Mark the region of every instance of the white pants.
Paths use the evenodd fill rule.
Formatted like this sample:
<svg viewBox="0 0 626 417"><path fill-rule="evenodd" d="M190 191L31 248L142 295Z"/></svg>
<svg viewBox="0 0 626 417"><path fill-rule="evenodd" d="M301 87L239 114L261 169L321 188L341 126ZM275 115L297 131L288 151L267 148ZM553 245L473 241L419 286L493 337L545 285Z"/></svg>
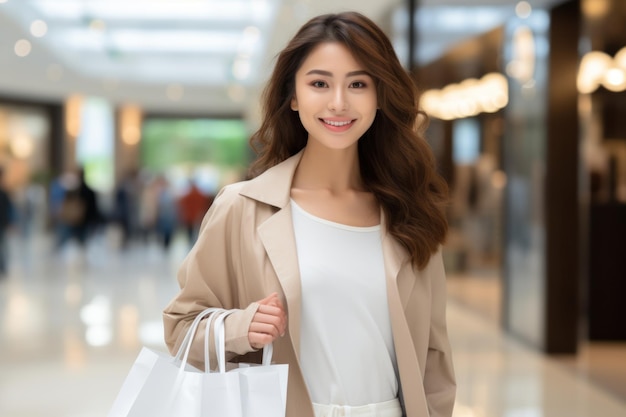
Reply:
<svg viewBox="0 0 626 417"><path fill-rule="evenodd" d="M316 417L402 417L402 408L398 399L379 403L375 403L362 406L319 405L321 404L312 403Z"/></svg>

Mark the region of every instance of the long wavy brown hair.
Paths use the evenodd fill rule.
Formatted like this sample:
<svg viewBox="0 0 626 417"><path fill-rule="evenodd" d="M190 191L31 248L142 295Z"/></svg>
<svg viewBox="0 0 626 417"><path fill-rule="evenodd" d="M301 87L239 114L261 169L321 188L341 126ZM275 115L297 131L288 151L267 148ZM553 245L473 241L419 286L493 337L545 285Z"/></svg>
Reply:
<svg viewBox="0 0 626 417"><path fill-rule="evenodd" d="M304 25L278 56L274 70L263 94L263 121L258 131L251 136L250 143L258 157L251 167L249 176L254 177L298 152L306 146L308 134L299 119L298 113L291 110L290 102L295 93L295 74L313 48L323 42L338 42L346 46L374 79L377 90L378 113L371 127L360 139L358 144L361 174L365 187L375 195L384 212L388 231L406 247L414 264L422 269L446 238L447 228L445 209L447 204L447 185L437 172L435 160L430 148L421 133L427 117L419 117L418 92L413 81L400 63L388 38L380 28L368 18L355 12L316 16Z"/></svg>

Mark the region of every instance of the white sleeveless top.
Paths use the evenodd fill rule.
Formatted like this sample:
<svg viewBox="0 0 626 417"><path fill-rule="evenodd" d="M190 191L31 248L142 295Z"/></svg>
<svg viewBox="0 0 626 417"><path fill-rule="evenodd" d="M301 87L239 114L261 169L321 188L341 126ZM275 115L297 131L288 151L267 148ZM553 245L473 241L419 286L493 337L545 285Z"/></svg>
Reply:
<svg viewBox="0 0 626 417"><path fill-rule="evenodd" d="M389 314L381 239L380 226L366 227L354 227L332 222L312 215L301 208L292 200L293 220L301 279L302 294L300 360L302 371L313 403L355 406L387 401L396 398L398 393L397 367Z"/></svg>

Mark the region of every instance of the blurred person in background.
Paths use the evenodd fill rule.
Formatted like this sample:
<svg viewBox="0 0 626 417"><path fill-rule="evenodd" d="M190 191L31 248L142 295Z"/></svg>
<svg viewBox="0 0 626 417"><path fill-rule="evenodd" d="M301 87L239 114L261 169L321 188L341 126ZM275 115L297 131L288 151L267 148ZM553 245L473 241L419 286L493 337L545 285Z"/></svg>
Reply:
<svg viewBox="0 0 626 417"><path fill-rule="evenodd" d="M115 190L114 205L113 222L119 225L122 234L121 241L121 248L125 248L133 238L137 235L139 227L139 202L141 194L141 186L137 170L133 169L123 178Z"/></svg>
<svg viewBox="0 0 626 417"><path fill-rule="evenodd" d="M175 232L178 225L178 217L177 202L169 182L164 175L160 175L155 179L156 203L156 207L155 232L162 247L165 251L169 249Z"/></svg>
<svg viewBox="0 0 626 417"><path fill-rule="evenodd" d="M87 184L84 169L80 168L76 176L66 176L61 183L62 191L55 191L62 196L58 214L58 218L61 228L61 233L58 237L56 249L61 249L69 240L76 239L79 244L82 248L86 247L88 240L104 222L104 217L98 205L96 192Z"/></svg>
<svg viewBox="0 0 626 417"><path fill-rule="evenodd" d="M7 234L15 219L15 208L8 190L6 189L4 181L4 167L0 167L0 278L6 276L8 269L8 238Z"/></svg>
<svg viewBox="0 0 626 417"><path fill-rule="evenodd" d="M157 178L147 177L143 182L139 197L138 216L138 232L143 242L146 244L155 232L158 206L158 189Z"/></svg>
<svg viewBox="0 0 626 417"><path fill-rule="evenodd" d="M51 181L49 188L48 208L50 221L53 225L54 233L54 246L55 250L60 248L60 245L66 241L70 232L70 226L67 224L65 204L68 190L75 189L78 185L78 180L76 176L73 172L65 172L60 175Z"/></svg>
<svg viewBox="0 0 626 417"><path fill-rule="evenodd" d="M206 195L201 191L194 180L190 178L187 191L179 198L178 203L179 208L180 222L186 233L188 241L191 245L196 241L200 226L205 213L209 208L212 202L212 196Z"/></svg>
<svg viewBox="0 0 626 417"><path fill-rule="evenodd" d="M14 195L14 205L16 208L17 218L17 222L20 234L24 239L28 239L32 234L36 215L41 202L41 191L39 186L31 181L19 188Z"/></svg>
<svg viewBox="0 0 626 417"><path fill-rule="evenodd" d="M274 362L289 364L286 417L316 417L342 415L366 417L451 417L455 400L456 384L446 323L446 284L441 249L447 231L446 208L448 200L446 183L437 173L434 156L422 134L417 88L400 63L386 34L372 21L358 13L348 12L315 17L303 26L278 57L264 96L263 121L251 141L259 156L251 170L253 179L223 187L205 218L198 240L183 262L177 276L181 290L164 310L165 340L172 354L177 351L195 317L206 308L216 307L234 311L225 320L226 356L236 361L260 362L260 348L273 343ZM202 337L193 341L189 361L201 365L204 357ZM203 335L207 321L203 319L197 332Z"/></svg>
<svg viewBox="0 0 626 417"><path fill-rule="evenodd" d="M79 193L80 197L85 204L85 214L84 219L80 226L83 230L82 232L87 238L96 232L99 228L103 226L105 222L105 218L99 206L98 197L94 189L86 182L85 171L82 167L79 170Z"/></svg>

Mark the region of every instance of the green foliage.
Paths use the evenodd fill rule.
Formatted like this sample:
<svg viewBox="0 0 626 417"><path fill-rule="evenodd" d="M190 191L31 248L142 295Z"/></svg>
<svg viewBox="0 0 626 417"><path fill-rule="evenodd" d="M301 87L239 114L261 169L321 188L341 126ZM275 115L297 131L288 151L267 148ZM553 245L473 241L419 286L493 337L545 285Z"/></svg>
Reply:
<svg viewBox="0 0 626 417"><path fill-rule="evenodd" d="M143 166L155 171L160 171L168 167L183 164L188 165L205 164L209 163L220 167L245 167L248 163L248 133L243 120L231 119L149 119L144 122L142 144L142 158Z"/></svg>

